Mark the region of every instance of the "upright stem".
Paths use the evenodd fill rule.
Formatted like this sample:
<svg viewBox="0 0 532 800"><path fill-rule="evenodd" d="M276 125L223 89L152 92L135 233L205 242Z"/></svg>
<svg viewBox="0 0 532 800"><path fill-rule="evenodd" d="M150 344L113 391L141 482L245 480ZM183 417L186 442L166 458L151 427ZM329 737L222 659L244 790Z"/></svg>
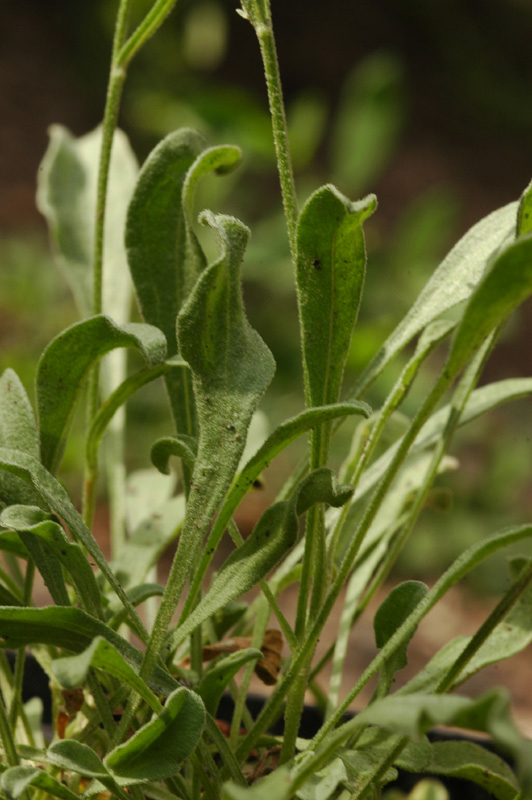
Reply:
<svg viewBox="0 0 532 800"><path fill-rule="evenodd" d="M259 3L259 1L242 3L255 30L258 40L265 73L275 150L292 260L295 266L296 258L296 239L298 215L298 207L289 141L286 116L276 48L268 0Z"/></svg>

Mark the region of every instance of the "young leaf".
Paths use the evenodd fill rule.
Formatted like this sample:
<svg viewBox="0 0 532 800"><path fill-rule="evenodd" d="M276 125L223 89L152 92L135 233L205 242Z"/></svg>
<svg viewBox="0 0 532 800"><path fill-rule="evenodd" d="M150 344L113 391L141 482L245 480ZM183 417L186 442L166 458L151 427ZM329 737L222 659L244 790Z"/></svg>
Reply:
<svg viewBox="0 0 532 800"><path fill-rule="evenodd" d="M243 666L250 661L263 658L263 654L260 650L253 648L246 648L232 653L220 661L212 668L206 672L197 690L204 703L207 712L214 716L223 693L226 689L230 681Z"/></svg>
<svg viewBox="0 0 532 800"><path fill-rule="evenodd" d="M406 581L395 587L381 604L376 612L373 623L377 648L382 648L427 593L428 589L426 585L417 581ZM410 639L405 639L401 645L385 663L381 670L376 696L381 697L387 695L392 685L394 673L406 666L407 662L406 652ZM413 636L415 631L413 630L410 635Z"/></svg>
<svg viewBox="0 0 532 800"><path fill-rule="evenodd" d="M158 440L152 445L150 455L153 465L163 474L170 474L169 460L171 456L179 456L192 472L197 451L197 441L192 437L183 434L177 437L165 437Z"/></svg>
<svg viewBox="0 0 532 800"><path fill-rule="evenodd" d="M24 388L16 373L10 369L6 369L0 378L0 445L4 447L13 447L38 458L39 454L39 438L32 408ZM39 500L37 494L25 483L12 474L0 473L0 500L7 505L18 503L37 504Z"/></svg>
<svg viewBox="0 0 532 800"><path fill-rule="evenodd" d="M90 316L92 309L92 266L94 231L94 211L96 204L98 170L102 136L101 127L76 140L63 126L54 125L50 130L50 144L38 174L37 206L47 220L59 265L64 270L73 290L78 306L83 316ZM114 136L109 177L105 235L103 290L103 311L119 324L126 322L129 316L132 288L125 255L123 236L127 206L132 193L138 170L137 162L124 133L116 129Z"/></svg>
<svg viewBox="0 0 532 800"><path fill-rule="evenodd" d="M305 382L306 406L317 406L338 402L345 363L360 303L366 268L366 256L362 223L376 209L376 198L372 195L357 203L352 203L333 186L327 185L317 190L309 199L302 210L297 229L297 284L301 329Z"/></svg>
<svg viewBox="0 0 532 800"><path fill-rule="evenodd" d="M113 645L101 636L96 636L89 647L78 655L63 658L52 661L52 670L61 685L67 689L74 689L84 685L91 667L98 668L117 678L120 682L128 685L138 693L151 709L158 713L161 709L161 705L158 699L144 682L139 678L137 674Z"/></svg>
<svg viewBox="0 0 532 800"><path fill-rule="evenodd" d="M36 378L36 390L42 463L51 471L55 471L62 455L65 440L84 376L95 360L112 350L121 347L134 347L139 351L149 366L162 362L166 354L166 346L163 334L155 327L138 323L130 323L119 327L108 317L98 315L70 326L55 338L46 348L39 361Z"/></svg>
<svg viewBox="0 0 532 800"><path fill-rule="evenodd" d="M120 786L165 779L175 774L182 762L193 753L200 739L205 722L205 709L202 701L197 694L181 686L168 696L164 707L160 714L142 727L126 742L114 748L103 761Z"/></svg>
<svg viewBox="0 0 532 800"><path fill-rule="evenodd" d="M30 766L19 766L10 768L1 775L0 786L7 797L15 800L24 795L27 789L32 788L38 789L46 795L59 798L62 800L79 800L79 795L73 792L55 778L38 768Z"/></svg>
<svg viewBox="0 0 532 800"><path fill-rule="evenodd" d="M48 749L46 753L46 761L64 770L71 771L85 777L89 777L97 780L113 795L118 797L122 800L128 800L129 795L121 789L104 765L94 750L87 745L74 739L65 739L54 742Z"/></svg>
<svg viewBox="0 0 532 800"><path fill-rule="evenodd" d="M323 768L310 777L296 793L296 797L302 800L325 800L337 796L335 793L340 784L343 786L347 783L348 775L344 761L338 756ZM351 783L348 788L351 789Z"/></svg>
<svg viewBox="0 0 532 800"><path fill-rule="evenodd" d="M430 322L469 297L483 274L486 264L492 255L505 243L513 239L518 204L514 202L491 213L468 231L443 260L421 292L407 314L386 340L384 344L360 377L349 396L361 397L395 355Z"/></svg>
<svg viewBox="0 0 532 800"><path fill-rule="evenodd" d="M70 542L61 526L38 508L23 506L10 506L1 513L0 522L4 525L18 531L26 546L36 539L68 572L77 591L78 596L88 612L100 618L103 616L100 591L97 585L94 574L84 553L78 544ZM36 564L48 585L46 574L42 572L42 564L36 558ZM63 602L62 605L69 605L69 602Z"/></svg>

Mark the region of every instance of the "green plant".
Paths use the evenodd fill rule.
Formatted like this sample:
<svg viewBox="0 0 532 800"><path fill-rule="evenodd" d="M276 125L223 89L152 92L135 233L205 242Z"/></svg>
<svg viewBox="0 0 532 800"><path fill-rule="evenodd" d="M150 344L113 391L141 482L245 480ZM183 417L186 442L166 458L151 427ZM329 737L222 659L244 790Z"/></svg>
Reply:
<svg viewBox="0 0 532 800"><path fill-rule="evenodd" d="M516 378L475 389L483 367L509 314L532 293L532 189L477 224L444 259L408 312L359 377L357 385L341 400L343 374L367 270L363 223L377 208L374 195L352 203L332 185L320 186L298 211L268 0L242 0L241 15L254 26L263 57L287 228L299 305L306 408L277 428L243 463L248 428L275 370L271 352L244 315L239 273L250 231L237 219L204 210L198 220L216 236L220 255L208 264L195 232L194 196L198 181L209 172L224 174L238 165L239 148L207 145L202 135L187 128L165 138L139 171L124 135L115 130L121 92L130 60L169 14L174 0L157 0L130 36L127 22L132 0L120 0L103 128L78 140L56 127L40 175L38 204L48 219L57 255L73 287L83 319L54 338L40 357L36 375L36 418L16 373L7 369L0 380L1 535L0 628L2 647L17 650L13 673L4 654L0 659L0 731L4 755L0 785L6 797L224 798L375 798L400 768L439 775L460 774L488 788L498 798L524 798L532 793L532 750L511 722L506 692L495 689L473 700L450 692L484 666L519 651L531 641L532 560L515 556L510 562L510 586L474 636L450 641L402 690L390 691L418 623L453 585L488 556L532 536L531 524L507 529L468 548L431 588L411 580L394 587L374 616L377 655L341 702L340 687L349 633L385 579L413 527L437 476L451 466L447 453L455 428L500 404L532 393L532 379ZM124 404L138 389L163 377L176 432L155 442L150 455L159 473L168 474L171 455L180 458L180 490L156 472L133 479L135 492L126 493ZM308 433L308 455L245 541L233 520L234 512L270 461L294 440ZM85 384L87 397L83 507L81 515L57 477L73 413ZM51 678L55 707L54 742L46 744L31 708L22 705L21 690L27 644ZM424 400L390 447L377 449L423 363L438 347L444 355L443 366ZM424 734L436 723L487 731L515 759L517 775L499 758L472 743L430 743ZM328 660L333 663L322 728L311 741L298 738L304 695ZM103 466L111 504L111 561L106 560L92 532L96 481ZM361 398L396 355L418 340L381 408L373 411ZM330 443L340 423L349 416L360 419L338 480L328 466ZM274 688L256 721L250 717L245 697L254 669ZM335 647L318 664L314 657L317 642L337 600L343 605ZM157 584L153 569L162 550L176 538L177 549L165 586ZM370 704L350 721L342 721L345 710L375 675L376 687ZM223 691L232 692L236 705L227 738L215 720ZM290 625L277 598L293 582L299 584L295 623ZM208 581L208 568L227 529L235 548ZM32 606L35 571L41 573L54 603L41 609ZM130 322L130 270L144 322ZM123 348L136 350L144 364L128 374ZM280 634L268 631L272 611L289 654L279 663ZM268 729L284 715L284 736L273 738ZM260 591L248 605L240 598L255 587Z"/></svg>

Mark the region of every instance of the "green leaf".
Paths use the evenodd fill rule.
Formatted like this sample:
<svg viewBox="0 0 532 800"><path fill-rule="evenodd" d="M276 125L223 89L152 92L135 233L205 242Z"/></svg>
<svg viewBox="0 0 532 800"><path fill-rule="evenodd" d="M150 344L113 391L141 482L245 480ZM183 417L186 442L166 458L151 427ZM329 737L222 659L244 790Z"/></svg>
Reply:
<svg viewBox="0 0 532 800"><path fill-rule="evenodd" d="M528 791L532 781L531 743L522 739L510 716L508 695L501 689L493 689L474 699L456 696L414 694L404 695L393 695L377 700L357 716L355 726L374 725L403 734L414 740L435 725L450 725L490 733L496 741L515 757L521 770L520 778L523 790Z"/></svg>
<svg viewBox="0 0 532 800"><path fill-rule="evenodd" d="M127 610L134 630L141 639L146 640L146 633L141 621L119 582L108 564L97 542L72 504L68 495L62 484L58 481L35 459L19 451L0 448L0 469L13 473L34 487L46 504L54 510L65 522L74 538L85 547Z"/></svg>
<svg viewBox="0 0 532 800"><path fill-rule="evenodd" d="M417 581L405 581L394 588L378 608L373 621L376 644L378 648L382 648L427 593L428 589L426 585ZM379 682L376 692L377 698L387 695L392 685L394 673L403 668L407 665L406 652L410 639L405 639L401 645L385 663L381 670ZM412 637L415 631L411 631Z"/></svg>
<svg viewBox="0 0 532 800"><path fill-rule="evenodd" d="M403 347L425 328L427 324L461 302L468 299L481 277L489 259L504 243L513 240L518 203L514 202L493 212L470 229L455 246L441 263L421 292L407 314L386 340L384 344L360 377L350 396L361 396L370 386L386 366Z"/></svg>
<svg viewBox="0 0 532 800"><path fill-rule="evenodd" d="M101 637L111 644L134 671L138 673L142 659L142 653L105 624L78 608L49 606L41 608L0 607L0 628L2 640L1 646L12 649L36 643L41 643L61 648L71 652L81 652L89 648L94 638ZM176 687L176 682L169 673L157 667L149 683L152 690L158 694L169 695Z"/></svg>
<svg viewBox="0 0 532 800"><path fill-rule="evenodd" d="M73 792L55 778L38 768L29 766L19 766L10 768L3 773L0 782L0 786L8 798L20 798L28 788L34 788L39 790L50 796L61 798L61 800L79 800L79 795Z"/></svg>
<svg viewBox="0 0 532 800"><path fill-rule="evenodd" d="M515 800L519 788L517 780L511 769L500 757L481 746L472 742L464 741L446 741L431 743L432 759L427 771L432 774L463 779L471 781L482 787L485 791L498 800Z"/></svg>
<svg viewBox="0 0 532 800"><path fill-rule="evenodd" d="M444 372L456 375L494 328L507 318L511 312L532 293L532 234L520 238L501 251L492 261L470 298L452 341L449 355L444 368Z"/></svg>
<svg viewBox="0 0 532 800"><path fill-rule="evenodd" d="M226 689L230 681L243 666L250 661L264 658L263 654L259 649L251 648L246 648L230 654L221 660L206 672L197 690L204 703L207 712L214 716L223 693Z"/></svg>
<svg viewBox="0 0 532 800"><path fill-rule="evenodd" d="M205 722L205 709L199 695L181 686L168 696L166 703L160 714L142 727L126 742L118 746L107 755L104 762L120 785L129 785L168 778L176 772L183 761L193 753L200 739Z"/></svg>
<svg viewBox="0 0 532 800"><path fill-rule="evenodd" d="M518 237L532 232L532 180L524 191L520 199L517 216L516 235Z"/></svg>
<svg viewBox="0 0 532 800"><path fill-rule="evenodd" d="M341 758L335 758L324 768L320 770L310 777L300 789L296 792L296 796L302 800L326 800L334 794L340 784L344 784L348 777L345 765Z"/></svg>
<svg viewBox="0 0 532 800"><path fill-rule="evenodd" d="M150 456L153 465L163 474L170 474L169 460L171 456L176 456L182 459L192 472L197 450L197 441L192 437L182 434L177 437L164 437L156 441L152 446Z"/></svg>
<svg viewBox="0 0 532 800"><path fill-rule="evenodd" d="M229 782L223 785L222 796L222 800L271 800L273 797L276 800L288 800L292 796L291 787L292 781L289 770L286 766L281 766L257 783L250 787L245 787L239 786L232 782Z"/></svg>
<svg viewBox="0 0 532 800"><path fill-rule="evenodd" d="M85 684L91 667L98 668L117 678L120 682L126 684L136 691L152 710L158 713L161 709L161 703L141 678L137 674L113 645L101 636L96 636L87 649L78 655L63 658L52 661L52 671L61 685L67 689L74 689Z"/></svg>
<svg viewBox="0 0 532 800"><path fill-rule="evenodd" d="M309 199L302 210L297 229L297 285L301 328L305 383L306 406L317 406L337 402L339 396L346 359L360 303L366 268L366 256L362 223L376 209L376 198L372 195L357 203L352 203L333 186L327 185L317 190Z"/></svg>
<svg viewBox="0 0 532 800"><path fill-rule="evenodd" d="M204 212L200 219L214 230L220 243L221 256L203 272L178 316L177 325L180 353L191 367L200 429L198 447L185 520L170 578L172 595L179 597L192 568L198 557L202 540L206 534L237 469L245 444L248 429L254 412L273 375L275 366L271 353L259 335L250 325L245 315L241 293L240 266L249 234L248 229L236 219Z"/></svg>
<svg viewBox="0 0 532 800"><path fill-rule="evenodd" d="M1 513L0 518L1 523L6 526L18 531L26 545L35 537L67 571L77 591L79 598L88 612L98 617L102 618L102 610L100 592L93 572L82 549L78 544L70 542L61 526L38 508L23 506L10 506ZM36 563L46 582L46 574L42 572L41 565L36 558ZM67 594L67 602L61 605L70 605Z"/></svg>
<svg viewBox="0 0 532 800"><path fill-rule="evenodd" d="M4 447L13 447L35 457L39 457L39 438L32 408L24 388L16 373L10 369L6 369L0 378L0 445ZM24 503L33 504L38 502L38 497L29 486L15 476L3 473L0 476L0 500L7 505L15 503Z"/></svg>
<svg viewBox="0 0 532 800"><path fill-rule="evenodd" d="M68 429L85 375L95 360L112 350L121 347L135 347L150 366L163 362L166 354L164 336L156 327L131 322L120 327L107 317L98 315L73 325L54 338L44 351L39 361L36 378L36 389L42 463L54 472L61 458Z"/></svg>
<svg viewBox="0 0 532 800"><path fill-rule="evenodd" d="M95 751L87 745L74 739L64 739L53 743L48 749L46 754L49 761L62 769L68 770L89 777L104 780L109 777L109 773Z"/></svg>
<svg viewBox="0 0 532 800"><path fill-rule="evenodd" d="M100 127L77 140L65 128L55 125L50 128L50 145L41 165L38 176L37 205L47 220L59 265L66 273L83 316L90 316L92 309L92 269L94 230L94 211L96 204L98 174L102 135ZM103 291L103 310L120 325L128 319L132 293L132 287L127 265L123 240L126 212L138 171L138 165L124 133L116 129L114 136L108 184L105 235Z"/></svg>

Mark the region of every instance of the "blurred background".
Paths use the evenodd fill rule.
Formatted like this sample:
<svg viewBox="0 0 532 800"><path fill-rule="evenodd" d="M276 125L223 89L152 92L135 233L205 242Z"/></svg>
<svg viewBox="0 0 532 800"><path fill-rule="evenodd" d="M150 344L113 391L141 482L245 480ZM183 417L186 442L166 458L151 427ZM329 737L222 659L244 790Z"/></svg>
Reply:
<svg viewBox="0 0 532 800"><path fill-rule="evenodd" d="M532 59L532 5L526 0L358 0L329 0L325 2L273 0L272 4L300 202L322 182L332 181L353 200L372 190L379 197L379 210L366 226L369 262L365 296L349 359L347 386L402 316L448 249L477 219L518 197L532 176ZM279 372L263 406L270 427L303 407L296 306L273 153L260 58L252 27L235 13L236 0L179 0L172 16L131 65L119 123L130 138L140 163L163 136L184 124L202 129L212 144L235 143L244 151L242 166L230 176L203 182L198 206L237 215L252 228L253 235L245 267L245 295L251 319L275 354ZM51 262L45 225L35 208L35 177L47 144L47 126L58 122L80 136L99 124L104 102L116 2L105 0L22 0L3 4L0 47L0 367L13 366L30 392L37 358L50 338L77 318L70 292ZM522 401L479 421L457 436L453 453L461 460L461 472L444 476L439 482L452 494L452 516L437 506L426 510L398 567L399 573L429 579L469 543L503 526L528 520L532 511L530 401ZM133 428L128 447L131 467L146 466L152 439L170 432L164 397L148 390L133 401L128 411ZM484 381L530 374L531 304L514 316L487 368ZM497 563L477 571L472 581L477 592L494 593L507 584ZM79 482L79 440L74 429L63 476L67 483ZM280 479L299 457L293 450L267 480L265 491L273 495ZM430 370L421 376L404 409L407 415L434 378ZM401 365L397 364L387 379L376 386L368 400L377 406ZM338 443L337 461L346 453L347 435ZM134 12L139 16L152 4L138 0ZM261 498L249 503L250 521Z"/></svg>

